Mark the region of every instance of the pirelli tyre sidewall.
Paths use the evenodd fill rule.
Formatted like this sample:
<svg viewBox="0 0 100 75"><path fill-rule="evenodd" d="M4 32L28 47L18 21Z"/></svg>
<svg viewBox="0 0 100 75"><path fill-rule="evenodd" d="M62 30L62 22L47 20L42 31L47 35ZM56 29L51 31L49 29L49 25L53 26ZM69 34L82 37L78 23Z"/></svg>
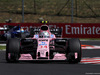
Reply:
<svg viewBox="0 0 100 75"><path fill-rule="evenodd" d="M82 54L81 49L81 45L80 40L76 38L71 38L73 39L69 39L68 44L68 51L69 53L68 54L74 53L73 54L76 52L78 53L78 58L71 61L69 62L76 63L77 63L81 61L81 56ZM69 60L68 59L68 61L69 61Z"/></svg>
<svg viewBox="0 0 100 75"><path fill-rule="evenodd" d="M20 56L20 39L14 38L7 40L6 53L6 58L7 62L17 62ZM9 56L9 54L10 54L10 55Z"/></svg>

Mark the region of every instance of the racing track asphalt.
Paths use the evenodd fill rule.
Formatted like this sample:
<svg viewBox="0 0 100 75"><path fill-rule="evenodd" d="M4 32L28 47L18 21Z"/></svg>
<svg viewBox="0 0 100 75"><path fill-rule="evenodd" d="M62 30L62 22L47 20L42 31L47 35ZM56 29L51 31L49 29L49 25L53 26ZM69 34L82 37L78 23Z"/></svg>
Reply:
<svg viewBox="0 0 100 75"><path fill-rule="evenodd" d="M0 51L0 75L100 75L100 65L92 64L69 64L65 62L34 62L36 63L32 62L27 62L11 63L6 63L5 56L5 51ZM83 55L81 56L84 57L100 57L100 50L82 50ZM82 44L95 45L100 45L100 41L87 41L89 42L85 41L82 41Z"/></svg>

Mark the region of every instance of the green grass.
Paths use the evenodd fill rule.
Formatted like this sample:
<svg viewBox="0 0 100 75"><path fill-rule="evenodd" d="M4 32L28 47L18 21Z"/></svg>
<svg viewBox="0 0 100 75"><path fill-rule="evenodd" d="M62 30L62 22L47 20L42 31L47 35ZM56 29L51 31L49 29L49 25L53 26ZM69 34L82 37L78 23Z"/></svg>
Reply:
<svg viewBox="0 0 100 75"><path fill-rule="evenodd" d="M42 17L47 20L50 20L48 21L55 23L53 22L60 23L58 22L65 23L70 23L71 21L71 0L69 2L63 9L58 16L57 14L64 5L66 4L67 0L36 0L36 12L34 10L34 0L24 0L25 4L24 2L25 6L24 4L25 12L25 22L38 22L38 18ZM74 1L74 22L77 23L100 23L99 20L100 22L100 18L99 19L98 17L100 17L100 4L100 0L85 0L88 5L93 9L96 14L97 14L97 18L95 18L94 18L95 16L87 6L85 5L84 0L77 0L77 16L75 16L76 14L75 0ZM22 8L21 10L22 4L22 0L0 0L0 22L5 22L6 19L12 18L13 20L13 22L21 22L22 19L21 14ZM37 13L38 14L33 14L36 13Z"/></svg>
<svg viewBox="0 0 100 75"><path fill-rule="evenodd" d="M6 48L6 46L0 46L0 50L5 50Z"/></svg>
<svg viewBox="0 0 100 75"><path fill-rule="evenodd" d="M94 40L98 40L99 42L100 38L85 38L87 39L83 38L80 38L80 40L91 40L89 41L93 40L96 41Z"/></svg>

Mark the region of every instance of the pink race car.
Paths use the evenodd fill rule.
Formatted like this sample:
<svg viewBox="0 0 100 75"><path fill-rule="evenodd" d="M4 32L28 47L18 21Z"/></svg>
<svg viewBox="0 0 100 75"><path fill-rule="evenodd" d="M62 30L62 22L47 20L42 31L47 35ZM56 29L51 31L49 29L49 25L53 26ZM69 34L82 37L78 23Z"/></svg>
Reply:
<svg viewBox="0 0 100 75"><path fill-rule="evenodd" d="M80 62L81 58L81 47L80 40L76 38L69 39L67 38L61 38L62 29L59 28L50 29L49 28L47 25L42 25L40 29L38 29L38 34L36 31L37 29L31 28L30 32L30 36L29 38L25 38L21 39L15 38L10 39L7 41L6 54L6 58L7 62L16 62L20 60L64 60L69 62L70 63L76 63ZM34 33L36 32L36 34ZM58 37L60 38L57 38Z"/></svg>

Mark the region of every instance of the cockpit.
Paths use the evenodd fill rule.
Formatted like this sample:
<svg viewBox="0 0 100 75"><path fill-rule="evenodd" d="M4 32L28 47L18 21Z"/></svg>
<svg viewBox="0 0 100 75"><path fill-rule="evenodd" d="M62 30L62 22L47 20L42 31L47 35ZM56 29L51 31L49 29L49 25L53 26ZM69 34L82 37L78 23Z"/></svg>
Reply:
<svg viewBox="0 0 100 75"><path fill-rule="evenodd" d="M34 35L34 38L55 38L55 35L50 32L48 26L46 25L42 25L44 26L41 26L39 34Z"/></svg>
<svg viewBox="0 0 100 75"><path fill-rule="evenodd" d="M50 36L49 32L45 31L44 31L39 34L39 38L50 38Z"/></svg>

